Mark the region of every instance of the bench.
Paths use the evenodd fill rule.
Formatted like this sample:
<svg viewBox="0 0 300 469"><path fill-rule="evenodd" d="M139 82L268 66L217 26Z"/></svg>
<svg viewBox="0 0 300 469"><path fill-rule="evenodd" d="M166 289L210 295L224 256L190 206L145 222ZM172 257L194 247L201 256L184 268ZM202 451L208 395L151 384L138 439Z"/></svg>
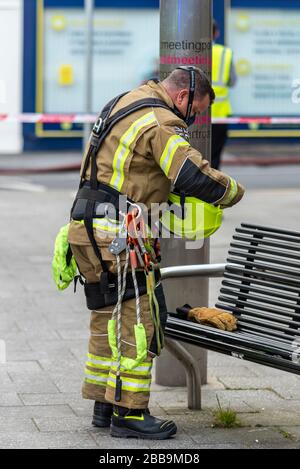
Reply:
<svg viewBox="0 0 300 469"><path fill-rule="evenodd" d="M237 319L238 329L234 332L227 332L178 318L174 312L169 314L165 332L169 349L182 361L186 369L195 367L189 361L182 346L176 347L176 343L168 338L196 345L204 348L296 374L300 374L300 233L279 229L243 223L235 231L230 247L227 262L224 266L223 282L216 307L231 312ZM195 394L200 379L195 376L196 371L192 369L193 377L188 379L188 388L190 384L189 408L200 408L199 397L195 400ZM210 276L214 271L214 265L209 266L198 266L199 274ZM190 275L196 275L197 266L190 266ZM172 276L165 272L166 277L176 276L176 268L173 267ZM218 264L215 269L216 274L223 268Z"/></svg>

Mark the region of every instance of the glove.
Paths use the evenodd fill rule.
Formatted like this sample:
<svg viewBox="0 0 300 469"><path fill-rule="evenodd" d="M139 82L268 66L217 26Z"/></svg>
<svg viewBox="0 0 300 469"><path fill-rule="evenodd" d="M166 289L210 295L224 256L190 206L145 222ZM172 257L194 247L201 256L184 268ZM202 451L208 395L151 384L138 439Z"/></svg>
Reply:
<svg viewBox="0 0 300 469"><path fill-rule="evenodd" d="M230 313L225 312L225 311L214 308L209 308L203 307L201 308L195 308L191 309L188 313L188 319L193 320L201 324L207 325L226 331L233 331L237 329L237 319Z"/></svg>

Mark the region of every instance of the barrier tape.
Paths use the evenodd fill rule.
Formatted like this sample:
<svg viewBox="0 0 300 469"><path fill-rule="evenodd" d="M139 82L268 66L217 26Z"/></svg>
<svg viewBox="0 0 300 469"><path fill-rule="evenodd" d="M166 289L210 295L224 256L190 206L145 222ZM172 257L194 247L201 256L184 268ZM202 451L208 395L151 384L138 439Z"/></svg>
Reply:
<svg viewBox="0 0 300 469"><path fill-rule="evenodd" d="M97 118L97 114L49 114L27 113L23 113L21 114L0 114L0 122L12 122L34 124L38 123L47 124L61 124L65 123L74 124L93 124ZM300 124L300 117L231 117L225 118L212 119L212 123L221 124L259 124L272 125L295 124ZM197 118L196 125L203 125L209 123L208 119L200 117Z"/></svg>

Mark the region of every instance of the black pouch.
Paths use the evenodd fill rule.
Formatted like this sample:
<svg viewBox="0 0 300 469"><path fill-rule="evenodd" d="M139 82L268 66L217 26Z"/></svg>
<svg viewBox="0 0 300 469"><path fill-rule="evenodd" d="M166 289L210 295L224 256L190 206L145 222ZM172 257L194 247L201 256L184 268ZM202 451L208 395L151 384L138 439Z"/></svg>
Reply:
<svg viewBox="0 0 300 469"><path fill-rule="evenodd" d="M98 283L85 283L84 288L86 298L87 308L90 310L95 310L100 309L106 306L107 306L105 300L105 295L101 293L100 286L100 282L96 282Z"/></svg>
<svg viewBox="0 0 300 469"><path fill-rule="evenodd" d="M107 272L101 274L101 281L94 283L85 283L84 287L86 299L87 307L90 310L97 310L109 306L116 305L118 301L117 276L113 276ZM128 274L127 281L127 287L122 302L135 298L135 290L132 283L131 274ZM144 274L137 273L137 277L139 280L139 296L143 295L147 293L146 283Z"/></svg>

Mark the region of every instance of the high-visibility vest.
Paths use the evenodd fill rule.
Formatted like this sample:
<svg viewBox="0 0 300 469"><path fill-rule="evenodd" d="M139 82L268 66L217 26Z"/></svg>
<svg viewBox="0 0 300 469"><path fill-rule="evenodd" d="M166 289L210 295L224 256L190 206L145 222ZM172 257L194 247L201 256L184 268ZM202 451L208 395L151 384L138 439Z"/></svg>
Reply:
<svg viewBox="0 0 300 469"><path fill-rule="evenodd" d="M229 96L229 88L228 84L230 79L230 73L232 61L232 50L222 45L214 44L213 47L212 79L212 85L216 95L215 103L212 106L212 118L220 118L229 116L232 112Z"/></svg>

